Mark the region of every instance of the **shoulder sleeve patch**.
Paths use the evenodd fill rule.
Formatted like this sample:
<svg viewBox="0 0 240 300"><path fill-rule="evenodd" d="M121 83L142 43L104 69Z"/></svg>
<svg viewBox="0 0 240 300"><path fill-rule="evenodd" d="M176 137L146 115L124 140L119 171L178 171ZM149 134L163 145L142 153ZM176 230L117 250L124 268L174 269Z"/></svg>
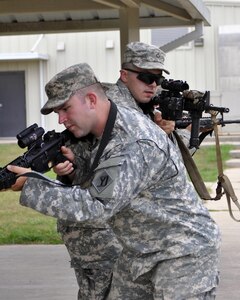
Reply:
<svg viewBox="0 0 240 300"><path fill-rule="evenodd" d="M93 197L97 197L109 199L111 198L113 193L114 187L119 176L119 171L123 162L124 158L125 157L122 156L118 157L114 157L102 162L96 169L92 183L89 189L90 192Z"/></svg>
<svg viewBox="0 0 240 300"><path fill-rule="evenodd" d="M98 192L98 193L102 193L102 191L106 189L109 185L110 186L113 181L113 179L109 173L106 169L104 169L100 171L102 172L98 172L97 176L95 176L94 180L92 182L93 185Z"/></svg>

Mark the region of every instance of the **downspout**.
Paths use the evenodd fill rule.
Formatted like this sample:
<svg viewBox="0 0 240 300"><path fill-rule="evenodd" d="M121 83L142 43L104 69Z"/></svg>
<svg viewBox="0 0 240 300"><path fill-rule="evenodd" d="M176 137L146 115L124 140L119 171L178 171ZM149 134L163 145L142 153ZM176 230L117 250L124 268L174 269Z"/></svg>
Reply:
<svg viewBox="0 0 240 300"><path fill-rule="evenodd" d="M39 62L39 81L40 97L40 108L42 108L45 103L44 94L44 63L41 59ZM40 121L41 125L39 125L45 129L45 119L44 115L40 113Z"/></svg>
<svg viewBox="0 0 240 300"><path fill-rule="evenodd" d="M44 97L44 67L43 62L41 59L39 62L39 85L40 107L42 108L45 102ZM36 49L43 38L44 36L44 34L41 34L35 43L30 51L31 52L35 52ZM44 128L45 130L45 119L43 115L41 113L40 118L40 126Z"/></svg>

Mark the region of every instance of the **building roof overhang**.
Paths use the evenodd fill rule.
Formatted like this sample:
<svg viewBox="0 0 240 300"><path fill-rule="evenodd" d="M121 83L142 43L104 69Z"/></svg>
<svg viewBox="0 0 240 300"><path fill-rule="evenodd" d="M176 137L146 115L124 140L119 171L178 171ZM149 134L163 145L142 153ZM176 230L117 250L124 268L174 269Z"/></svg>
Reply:
<svg viewBox="0 0 240 300"><path fill-rule="evenodd" d="M137 10L139 18L139 28L194 26L197 22L202 21L205 26L210 25L210 13L208 9L201 0L86 0L0 0L0 35L10 35L40 33L73 32L88 31L117 30L121 28L121 16L126 13L130 14Z"/></svg>

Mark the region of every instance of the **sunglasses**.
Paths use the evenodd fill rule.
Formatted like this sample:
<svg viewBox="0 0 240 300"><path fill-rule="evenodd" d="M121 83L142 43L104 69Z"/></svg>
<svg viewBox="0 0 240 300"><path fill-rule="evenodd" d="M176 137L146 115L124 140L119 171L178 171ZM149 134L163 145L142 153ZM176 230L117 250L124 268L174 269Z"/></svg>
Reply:
<svg viewBox="0 0 240 300"><path fill-rule="evenodd" d="M162 81L166 78L160 74L154 74L141 72L125 68L125 70L138 74L136 78L148 85L154 83L152 82L156 82L157 85L161 85Z"/></svg>

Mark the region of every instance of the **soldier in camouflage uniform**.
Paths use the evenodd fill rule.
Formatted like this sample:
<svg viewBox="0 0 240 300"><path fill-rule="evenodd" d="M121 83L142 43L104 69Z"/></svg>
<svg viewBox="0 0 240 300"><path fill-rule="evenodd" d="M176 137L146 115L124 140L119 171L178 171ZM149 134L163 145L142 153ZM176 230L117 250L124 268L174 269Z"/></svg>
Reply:
<svg viewBox="0 0 240 300"><path fill-rule="evenodd" d="M78 300L100 300L105 299L111 282L113 266L117 259L122 249L112 230L106 222L101 220L93 222L88 222L80 223L63 220L59 218L57 221L57 226L58 230L71 258L71 267L74 268L75 273L79 288L78 295ZM61 182L76 184L86 187L89 184L84 179L89 170L90 164L94 157L97 144L95 138L89 137L81 139L75 143L71 143L67 146L74 152L74 159L72 159L76 168L71 180L65 175L73 171L71 163L66 162L55 168L54 169L59 176L57 177ZM77 73L72 72L73 80L79 81L80 86L82 83L82 74L79 78ZM94 76L90 77L90 82L87 84L93 83L97 80ZM50 112L44 106L41 112L45 114ZM50 82L46 88L51 91L52 83ZM68 150L64 147L65 151L64 154L68 157ZM89 72L88 67L86 67L86 74ZM53 85L55 84L54 78Z"/></svg>
<svg viewBox="0 0 240 300"><path fill-rule="evenodd" d="M110 228L103 230L106 226L105 222L94 224L79 224L58 220L58 230L70 255L71 261L71 265L74 269L79 287L79 299L90 299L90 295L94 295L93 299L104 299L111 281L111 275L114 263L121 251L121 247L117 242ZM112 86L107 92L108 97L116 103L136 109L142 113L139 103L149 102L151 98L155 93L159 83L162 78L162 71L169 73L164 67L164 61L165 55L159 48L142 43L136 42L127 45L124 57L124 65L133 68L132 61L136 62L147 70L145 74L156 80L147 85L136 78L136 73L133 73L133 78L130 73L125 81L126 72L131 73L126 70L121 70L121 76L116 85L105 84L104 87ZM75 163L78 167L75 173L72 183L75 184L79 183L87 171L86 161L91 157L92 141L81 141L75 144L70 144L69 146L75 154ZM161 120L159 124L169 135L174 130L174 122L170 121ZM67 175L70 165L62 164L53 170L58 174ZM137 91L141 90L142 85L152 91L146 95L138 94ZM65 176L58 176L58 179L64 182L69 181ZM133 97L132 94L136 95L136 101ZM101 249L101 251L96 251L96 249ZM111 244L107 241L113 241ZM138 69L135 65L135 69ZM96 242L98 247L96 248Z"/></svg>
<svg viewBox="0 0 240 300"><path fill-rule="evenodd" d="M99 220L94 222L87 222L81 223L57 219L57 228L67 249L71 259L71 266L74 270L79 288L78 295L78 300L99 300L106 299L111 282L113 266L117 259L122 249L112 230L106 222L106 221ZM74 176L72 181L69 180L68 176L58 176L57 178L62 182L76 184L86 187L89 182L83 182L83 179L89 170L89 164L93 156L92 152L95 148L94 143L96 142L92 138L88 138L69 145L69 148L73 150L75 158L69 161L74 161L76 168L74 172ZM69 167L71 168L71 163L62 163L60 173L66 174ZM66 157L68 152L66 148Z"/></svg>
<svg viewBox="0 0 240 300"><path fill-rule="evenodd" d="M163 76L163 72L169 74L169 71L164 68L165 53L159 48L153 45L149 45L141 42L132 42L127 44L123 57L122 67L120 71L120 77L116 83L116 84L106 84L106 92L107 96L118 104L136 109L140 112L144 112L139 105L143 103L148 103L156 93L158 88L164 78Z"/></svg>
<svg viewBox="0 0 240 300"><path fill-rule="evenodd" d="M75 222L79 224L91 224L104 220L114 232L123 249L114 267L111 289L107 297L108 300L152 300L214 299L216 287L218 283L218 267L220 236L218 227L207 210L198 198L187 178L184 166L174 145L162 130L141 113L118 105L115 120L111 126L108 142L105 146L87 187L76 186L64 186L58 181L49 181L36 172L30 172L29 178L20 177L12 188L14 190L22 189L20 203L44 214L69 222ZM49 99L43 111L48 113L54 110L59 116L59 122L64 124L77 138L92 136L98 146L93 149L92 154L98 152L115 105L105 96L99 83L93 79L94 75L87 64L79 64L59 73L46 88ZM9 171L27 175L28 170L15 166L8 166Z"/></svg>
<svg viewBox="0 0 240 300"><path fill-rule="evenodd" d="M114 263L121 251L121 246L117 242L110 228L103 230L106 226L105 222L93 224L79 224L58 220L58 230L69 253L71 260L71 265L74 269L79 287L78 299L90 299L90 295L93 295L93 299L99 300L104 299L111 281L111 275ZM147 69L152 68L152 72L157 74L156 78L161 79L163 70L167 73L169 73L163 66L165 54L157 47L137 42L128 45L125 54L125 66L129 60L136 60ZM116 103L134 108L141 112L142 111L137 102L151 101L149 95L146 100L141 94L135 101L130 91L139 90L142 82L129 76L129 82L126 86L120 79L115 87L111 85L111 89L107 93L108 97ZM75 163L78 167L72 182L74 184L81 182L81 178L87 173L86 161L91 157L92 141L85 140L85 142L81 140L79 143L69 145L75 155ZM159 125L168 133L170 134L174 128L174 122L161 120ZM68 173L70 165L64 164L55 169L56 173L64 175ZM150 96L154 96L157 86L155 81L149 85L153 91ZM65 176L58 176L58 179L64 182L69 181ZM96 251L96 242L98 247L102 251ZM107 242L112 240L112 243ZM94 239L98 237L97 241Z"/></svg>
<svg viewBox="0 0 240 300"><path fill-rule="evenodd" d="M163 79L163 72L169 75L169 71L164 67L165 53L158 47L137 41L127 44L123 57L122 67L120 71L120 77L115 84L104 83L107 96L117 104L133 108L142 113L144 109L144 104L147 104L153 96L155 96ZM161 118L161 114L159 111L154 114L154 122L160 126L169 136L176 145L176 141L172 133L175 130L175 121L164 120ZM176 129L177 132L187 146L189 145L190 135L190 129Z"/></svg>

